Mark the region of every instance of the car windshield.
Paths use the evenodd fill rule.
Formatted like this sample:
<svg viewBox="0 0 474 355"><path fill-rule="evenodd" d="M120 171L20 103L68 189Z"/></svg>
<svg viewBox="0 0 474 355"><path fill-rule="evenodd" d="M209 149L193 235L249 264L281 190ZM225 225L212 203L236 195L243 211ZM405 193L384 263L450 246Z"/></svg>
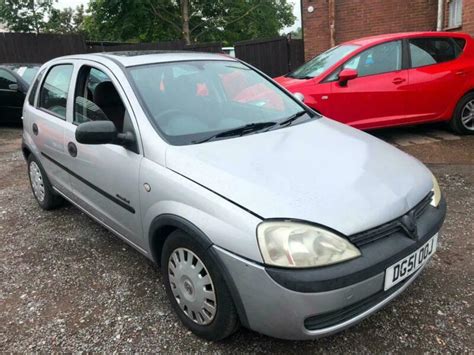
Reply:
<svg viewBox="0 0 474 355"><path fill-rule="evenodd" d="M154 126L161 132L171 144L182 145L198 143L217 138L222 139L269 129L287 126L288 119L298 118L298 124L313 117L313 113L309 112L293 98L257 72L238 62L225 60L218 61L190 61L154 64L132 67L128 69L138 95Z"/></svg>
<svg viewBox="0 0 474 355"><path fill-rule="evenodd" d="M10 65L9 67L17 73L26 83L30 85L34 78L40 67L39 65Z"/></svg>
<svg viewBox="0 0 474 355"><path fill-rule="evenodd" d="M307 62L297 69L291 73L286 76L299 79L306 79L316 77L324 72L337 62L351 53L359 47L355 45L341 45L332 48L325 52L319 55Z"/></svg>

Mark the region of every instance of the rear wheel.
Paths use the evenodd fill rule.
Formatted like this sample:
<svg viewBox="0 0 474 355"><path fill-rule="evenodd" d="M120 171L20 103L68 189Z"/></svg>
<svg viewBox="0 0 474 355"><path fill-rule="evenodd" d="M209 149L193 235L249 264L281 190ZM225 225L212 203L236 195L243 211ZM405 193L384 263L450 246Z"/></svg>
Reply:
<svg viewBox="0 0 474 355"><path fill-rule="evenodd" d="M216 263L208 252L188 234L178 230L172 233L167 239L163 247L162 256L162 266L167 294L174 309L183 324L195 334L208 340L220 340L232 334L238 328L238 316L229 291L225 282L220 273Z"/></svg>
<svg viewBox="0 0 474 355"><path fill-rule="evenodd" d="M56 194L51 185L47 176L38 160L31 153L27 160L28 168L28 172L30 183L34 196L41 208L48 210L54 209L62 204L63 200L60 196Z"/></svg>
<svg viewBox="0 0 474 355"><path fill-rule="evenodd" d="M450 122L450 126L452 130L459 134L474 134L474 93L469 93L462 98L457 105L452 119Z"/></svg>

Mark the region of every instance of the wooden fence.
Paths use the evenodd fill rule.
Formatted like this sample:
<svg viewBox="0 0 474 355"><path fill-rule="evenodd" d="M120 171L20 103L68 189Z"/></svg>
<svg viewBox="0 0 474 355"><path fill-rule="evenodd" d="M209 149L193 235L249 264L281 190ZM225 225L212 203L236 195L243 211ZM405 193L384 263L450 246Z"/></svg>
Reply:
<svg viewBox="0 0 474 355"><path fill-rule="evenodd" d="M93 41L85 41L83 37L78 35L41 34L17 33L0 33L0 63L42 63L56 57L72 54L100 52L149 50L186 50L218 53L222 52L222 43L200 43L187 45L181 40L165 42L139 43L128 43ZM253 65L272 77L282 75L301 65L304 61L303 41L284 37L244 41L235 44L236 57Z"/></svg>
<svg viewBox="0 0 474 355"><path fill-rule="evenodd" d="M78 35L41 34L39 35L27 33L0 33L0 63L42 63L56 57L71 54L86 53L86 45L82 36Z"/></svg>
<svg viewBox="0 0 474 355"><path fill-rule="evenodd" d="M299 66L304 63L304 52L303 41L300 39L290 39L286 37L277 37L277 38L243 41L235 43L235 49L236 57L256 67L272 77L283 75L295 69Z"/></svg>

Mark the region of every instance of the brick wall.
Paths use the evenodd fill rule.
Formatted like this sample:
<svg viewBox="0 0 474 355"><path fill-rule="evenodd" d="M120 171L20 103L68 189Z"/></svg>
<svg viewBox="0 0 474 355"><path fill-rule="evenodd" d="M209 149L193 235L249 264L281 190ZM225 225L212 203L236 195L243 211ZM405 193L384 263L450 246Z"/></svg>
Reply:
<svg viewBox="0 0 474 355"><path fill-rule="evenodd" d="M436 30L437 10L437 0L336 0L336 15L335 19L336 43L340 43L348 40L377 34L412 31ZM328 16L328 0L302 0L302 4L305 50L305 58L309 59L330 47ZM309 14L307 10L309 6L313 6L315 10ZM472 3L474 0L463 0Z"/></svg>
<svg viewBox="0 0 474 355"><path fill-rule="evenodd" d="M468 33L472 36L474 36L474 0L463 0L463 22L462 31Z"/></svg>

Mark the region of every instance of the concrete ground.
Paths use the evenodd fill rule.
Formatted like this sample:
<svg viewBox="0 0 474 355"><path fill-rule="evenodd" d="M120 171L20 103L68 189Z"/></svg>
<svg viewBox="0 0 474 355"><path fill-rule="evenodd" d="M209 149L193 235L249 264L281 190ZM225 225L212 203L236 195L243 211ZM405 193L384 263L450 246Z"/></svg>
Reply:
<svg viewBox="0 0 474 355"><path fill-rule="evenodd" d="M51 351L164 351L260 352L336 352L340 353L381 352L474 352L474 137L458 137L438 127L424 126L371 132L425 162L438 178L448 202L448 213L438 251L422 274L408 290L382 310L356 326L337 335L315 341L297 342L277 340L243 329L225 341L214 343L203 341L185 330L173 313L166 297L159 270L141 255L70 205L52 212L45 212L39 208L30 191L25 164L19 150L21 133L20 129L0 127L0 352Z"/></svg>

